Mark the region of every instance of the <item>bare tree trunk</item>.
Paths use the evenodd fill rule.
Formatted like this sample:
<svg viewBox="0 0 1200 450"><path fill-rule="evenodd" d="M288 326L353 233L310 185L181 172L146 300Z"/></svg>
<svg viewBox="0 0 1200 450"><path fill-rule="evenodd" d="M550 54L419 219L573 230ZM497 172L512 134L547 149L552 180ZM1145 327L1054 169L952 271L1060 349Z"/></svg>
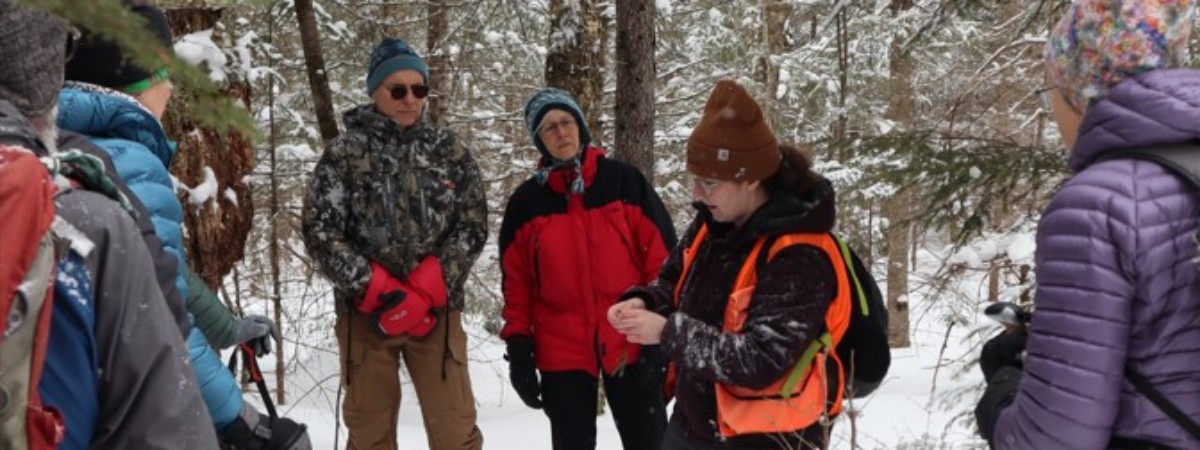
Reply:
<svg viewBox="0 0 1200 450"><path fill-rule="evenodd" d="M847 135L848 119L844 112L849 89L848 82L849 60L849 34L846 13L847 8L843 7L837 12L835 17L837 44L838 84L838 105L840 112L834 127L833 136L836 141L843 141ZM848 155L840 154L837 159L844 161Z"/></svg>
<svg viewBox="0 0 1200 450"><path fill-rule="evenodd" d="M912 190L903 190L885 201L883 208L889 224L885 234L887 253L887 301L889 316L889 344L893 347L907 347L911 345L908 301L909 251L911 244L912 227L910 207L913 195ZM890 100L887 117L898 125L899 130L908 130L912 128L915 116L915 105L912 91L913 65L909 56L902 53L901 40L897 35L892 41L889 62L891 75L889 88ZM890 7L894 16L914 6L912 0L892 0Z"/></svg>
<svg viewBox="0 0 1200 450"><path fill-rule="evenodd" d="M615 118L615 156L639 169L653 185L654 169L655 73L655 32L654 25L656 9L652 3L639 0L616 0L616 75L616 86L614 114Z"/></svg>
<svg viewBox="0 0 1200 450"><path fill-rule="evenodd" d="M269 66L273 69L268 84L268 107L270 162L270 239L269 252L274 320L278 327L283 327L282 304L282 287L280 281L280 236L278 222L284 219L281 215L279 189L279 180L277 159L278 131L275 120L275 62L273 57L268 54ZM276 389L276 399L279 404L286 404L286 392L285 388L286 370L282 332L275 335ZM268 14L268 42L274 44L275 20L273 14Z"/></svg>
<svg viewBox="0 0 1200 450"><path fill-rule="evenodd" d="M992 260L989 264L987 279L988 279L987 302L995 302L999 300L1000 281L1001 273L1000 261L996 260Z"/></svg>
<svg viewBox="0 0 1200 450"><path fill-rule="evenodd" d="M763 43L766 50L757 60L755 78L763 85L762 105L765 115L773 126L779 119L777 112L779 108L776 98L779 89L780 79L779 66L773 62L773 57L783 54L787 50L784 32L784 28L793 10L792 4L783 1L773 0L762 0L763 4L761 8L762 20L762 31Z"/></svg>
<svg viewBox="0 0 1200 450"><path fill-rule="evenodd" d="M444 125L443 121L446 116L446 100L450 92L449 79L449 57L444 45L448 34L448 16L450 7L447 0L431 0L427 5L427 42L428 50L426 58L429 68L429 85L434 88L426 104L428 118L431 123Z"/></svg>
<svg viewBox="0 0 1200 450"><path fill-rule="evenodd" d="M254 155L250 137L233 132L219 132L211 128L199 126L189 118L187 96L177 94L177 99L165 113L163 123L167 135L178 140L177 152L172 163L171 171L183 185L194 186L215 180L218 194L196 205L186 192L180 194L180 200L184 207L184 225L188 231L185 244L189 267L214 291L218 290L221 281L244 256L244 244L251 229L254 212L250 188L243 180L252 171ZM173 33L178 36L201 30L212 29L221 18L222 8L179 8L166 11ZM249 109L250 85L243 80L230 79L222 92ZM185 94L186 86L180 86L180 94Z"/></svg>
<svg viewBox="0 0 1200 450"><path fill-rule="evenodd" d="M294 4L299 26L300 38L315 111L322 139L326 144L336 137L339 133L333 107L332 97L327 74L312 0L295 0Z"/></svg>
<svg viewBox="0 0 1200 450"><path fill-rule="evenodd" d="M575 97L583 111L594 139L598 141L602 130L598 119L602 116L605 55L608 38L597 0L550 0L551 29L548 40L548 51L546 59L545 79L547 85L567 90Z"/></svg>

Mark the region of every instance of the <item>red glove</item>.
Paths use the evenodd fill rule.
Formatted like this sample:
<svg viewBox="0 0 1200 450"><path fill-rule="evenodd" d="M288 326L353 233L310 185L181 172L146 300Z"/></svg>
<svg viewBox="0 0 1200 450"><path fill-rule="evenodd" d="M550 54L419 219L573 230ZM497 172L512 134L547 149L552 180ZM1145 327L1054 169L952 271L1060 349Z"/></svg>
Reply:
<svg viewBox="0 0 1200 450"><path fill-rule="evenodd" d="M402 334L418 337L428 334L437 324L429 303L423 296L418 294L410 295L406 291L398 290L384 294L381 298L389 302L372 315L379 328L385 335L394 336Z"/></svg>
<svg viewBox="0 0 1200 450"><path fill-rule="evenodd" d="M379 304L376 308L375 318L381 331L388 335L406 334L417 337L427 335L436 325L435 313L446 306L448 296L442 271L438 259L434 256L426 256L403 282L398 282L398 286L392 290L386 290L376 297Z"/></svg>
<svg viewBox="0 0 1200 450"><path fill-rule="evenodd" d="M444 276L437 256L430 255L425 257L408 276L406 281L409 286L420 294L426 296L431 306L437 308L446 306L448 294Z"/></svg>
<svg viewBox="0 0 1200 450"><path fill-rule="evenodd" d="M383 294L400 289L403 289L404 283L391 276L389 272L376 262L371 261L372 273L369 283L362 299L356 304L356 308L360 313L367 314L371 314L377 311L385 302L379 298Z"/></svg>

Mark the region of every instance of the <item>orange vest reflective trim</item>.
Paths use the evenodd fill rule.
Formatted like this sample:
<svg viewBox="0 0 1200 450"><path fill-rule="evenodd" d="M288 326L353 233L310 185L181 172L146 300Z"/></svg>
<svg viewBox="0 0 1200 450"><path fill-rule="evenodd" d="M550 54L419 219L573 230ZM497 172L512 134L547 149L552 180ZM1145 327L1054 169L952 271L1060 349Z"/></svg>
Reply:
<svg viewBox="0 0 1200 450"><path fill-rule="evenodd" d="M848 328L852 308L847 267L835 239L830 234L796 233L779 236L768 250L767 261L771 260L782 249L796 245L808 245L819 249L828 256L833 267L837 283L835 296L825 316L826 335L814 341L794 368L764 389L752 389L718 383L716 387L717 421L720 434L725 437L753 434L788 433L807 428L826 415L836 415L841 409L844 376L841 364L833 350ZM744 324L757 281L756 262L766 239L760 238L739 271L724 313L723 332L740 333ZM692 263L707 233L707 227L702 225L690 246L684 251L681 275L674 291L674 301L678 305L682 289ZM837 376L836 397L831 403L828 398L828 379L830 375ZM668 369L667 389L674 390L674 363ZM836 374L827 373L826 359L833 357L838 369Z"/></svg>

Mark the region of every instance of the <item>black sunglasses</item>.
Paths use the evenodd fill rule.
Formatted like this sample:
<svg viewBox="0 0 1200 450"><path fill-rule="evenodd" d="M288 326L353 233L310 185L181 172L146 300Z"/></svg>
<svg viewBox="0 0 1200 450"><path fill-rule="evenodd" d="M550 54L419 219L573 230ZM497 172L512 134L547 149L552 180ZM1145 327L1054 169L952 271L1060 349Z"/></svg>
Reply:
<svg viewBox="0 0 1200 450"><path fill-rule="evenodd" d="M390 95L395 100L401 100L405 98L411 90L413 96L417 99L424 99L429 95L430 89L428 85L422 84L415 84L413 85L395 85L390 88Z"/></svg>

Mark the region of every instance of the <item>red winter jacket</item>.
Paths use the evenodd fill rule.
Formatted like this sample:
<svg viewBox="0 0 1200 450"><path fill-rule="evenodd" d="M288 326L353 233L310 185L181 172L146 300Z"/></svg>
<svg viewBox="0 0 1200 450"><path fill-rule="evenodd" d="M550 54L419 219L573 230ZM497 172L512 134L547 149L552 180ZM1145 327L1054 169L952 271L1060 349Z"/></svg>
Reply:
<svg viewBox="0 0 1200 450"><path fill-rule="evenodd" d="M502 262L504 305L502 339L520 335L533 336L536 366L543 371L582 370L596 376L601 362L606 373L615 373L622 365L636 361L639 345L629 343L606 320L606 311L627 288L652 282L676 241L673 225L664 205L644 176L632 166L605 158L603 150L588 145L582 158L583 194L570 193L569 187L578 175L574 167L555 170L541 183L534 177L517 188L506 206L499 242Z"/></svg>

